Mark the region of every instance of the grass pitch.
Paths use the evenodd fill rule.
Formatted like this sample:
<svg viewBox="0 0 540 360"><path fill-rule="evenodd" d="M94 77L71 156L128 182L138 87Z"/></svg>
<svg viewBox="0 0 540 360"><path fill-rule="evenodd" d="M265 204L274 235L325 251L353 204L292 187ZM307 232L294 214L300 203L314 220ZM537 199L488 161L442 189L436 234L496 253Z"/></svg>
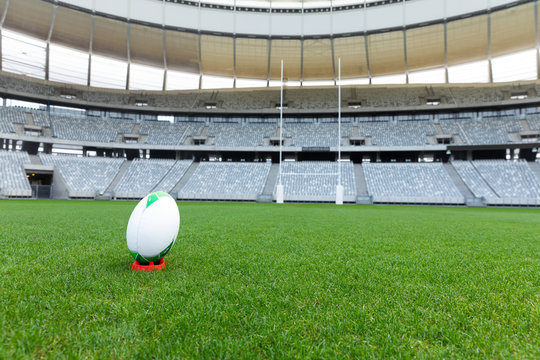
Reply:
<svg viewBox="0 0 540 360"><path fill-rule="evenodd" d="M166 271L140 274L129 270L132 260L125 243L125 227L135 203L118 202L0 201L0 243L3 257L0 266L0 358L313 358L388 358L392 357L461 358L540 358L540 211L536 209L487 209L416 207L248 204L232 203L180 203L181 223L179 239L166 260Z"/></svg>

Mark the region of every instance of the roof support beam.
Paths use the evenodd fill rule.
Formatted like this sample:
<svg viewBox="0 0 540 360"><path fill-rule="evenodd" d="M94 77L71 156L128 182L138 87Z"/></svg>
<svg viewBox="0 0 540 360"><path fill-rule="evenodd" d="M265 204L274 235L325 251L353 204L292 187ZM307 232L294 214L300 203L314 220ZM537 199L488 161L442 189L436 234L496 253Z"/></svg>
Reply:
<svg viewBox="0 0 540 360"><path fill-rule="evenodd" d="M444 63L445 79L445 83L448 84L449 82L448 60L448 50L447 31L447 22L445 17L444 22Z"/></svg>
<svg viewBox="0 0 540 360"><path fill-rule="evenodd" d="M536 79L540 80L540 37L538 33L538 0L534 1L534 28L536 35Z"/></svg>
<svg viewBox="0 0 540 360"><path fill-rule="evenodd" d="M270 78L271 64L271 53L272 41L270 36L269 35L268 42L268 47L267 72L267 87L269 87Z"/></svg>
<svg viewBox="0 0 540 360"><path fill-rule="evenodd" d="M409 84L408 62L407 57L407 51L406 30L406 4L405 0L402 1L403 6L402 7L403 27L403 39L404 59L405 83Z"/></svg>
<svg viewBox="0 0 540 360"><path fill-rule="evenodd" d="M8 7L9 9L10 0L6 0L6 2L3 10L1 19L0 20L0 27L3 27L4 22L7 15Z"/></svg>
<svg viewBox="0 0 540 360"><path fill-rule="evenodd" d="M405 79L405 83L408 84L409 84L409 76L408 67L407 50L406 31L405 27L404 29L403 27L403 36L404 56L404 61Z"/></svg>
<svg viewBox="0 0 540 360"><path fill-rule="evenodd" d="M93 46L93 42L95 23L95 16L93 13L91 16L91 27L90 32L89 51L88 64L87 81L87 86L91 86L91 70L92 70L91 66L92 62Z"/></svg>
<svg viewBox="0 0 540 360"><path fill-rule="evenodd" d="M0 72L2 69L2 62L3 52L2 45L3 47L2 40L2 31L4 22L7 15L7 13L9 6L10 0L6 0L6 1L2 14L0 21Z"/></svg>
<svg viewBox="0 0 540 360"><path fill-rule="evenodd" d="M167 73L168 69L167 62L167 55L166 36L166 32L164 28L162 28L162 38L163 58L163 64L164 68L163 79L163 83L162 90L166 92L167 84Z"/></svg>
<svg viewBox="0 0 540 360"><path fill-rule="evenodd" d="M3 48L2 41L2 30L4 26L4 21L6 20L7 12L7 11L9 7L9 0L6 0L6 2L4 5L4 9L2 12L2 17L0 20L0 71L2 71L2 61L3 55L2 46Z"/></svg>
<svg viewBox="0 0 540 360"><path fill-rule="evenodd" d="M368 75L368 79L370 86L372 83L372 77L370 68L369 53L368 41L367 30L367 15L366 11L367 7L366 4L366 0L364 0L364 6L362 12L363 12L364 28L364 40L366 59L366 63Z"/></svg>
<svg viewBox="0 0 540 360"><path fill-rule="evenodd" d="M303 67L304 57L304 38L302 35L301 42L301 59L300 76L300 86L303 86L304 74L304 70L303 72L304 66Z"/></svg>
<svg viewBox="0 0 540 360"><path fill-rule="evenodd" d="M237 78L236 73L236 36L234 36L233 39L233 89L236 88L236 82Z"/></svg>
<svg viewBox="0 0 540 360"><path fill-rule="evenodd" d="M370 67L369 53L368 40L367 34L364 34L365 53L366 55L366 63L367 67L369 84L371 85L372 83L372 77Z"/></svg>
<svg viewBox="0 0 540 360"><path fill-rule="evenodd" d="M167 86L167 73L168 69L167 62L167 45L166 40L165 19L165 1L162 1L162 38L163 60L163 64L164 68L163 77L163 81L162 90L166 92Z"/></svg>
<svg viewBox="0 0 540 360"><path fill-rule="evenodd" d="M201 34L199 30L198 35L198 47L199 73L199 82L198 89L201 89L202 87L202 60L201 41Z"/></svg>
<svg viewBox="0 0 540 360"><path fill-rule="evenodd" d="M332 65L333 77L334 85L337 85L337 80L335 63L335 59L334 42L334 37L332 36L330 40L331 47Z"/></svg>
<svg viewBox="0 0 540 360"><path fill-rule="evenodd" d="M53 5L53 9L51 21L47 38L46 45L46 52L45 73L45 80L49 80L50 58L50 39L51 39L55 21L57 5Z"/></svg>
<svg viewBox="0 0 540 360"><path fill-rule="evenodd" d="M237 41L236 32L236 0L234 0L233 9L233 32L234 30L233 38L233 89L236 88L237 75L236 66L236 39Z"/></svg>
<svg viewBox="0 0 540 360"><path fill-rule="evenodd" d="M330 5L330 17L331 27L330 42L331 48L332 64L332 68L333 80L335 86L337 83L336 69L335 62L334 40L333 31L333 1L331 0Z"/></svg>
<svg viewBox="0 0 540 360"><path fill-rule="evenodd" d="M129 21L125 24L127 24L127 65L126 80L126 84L125 89L129 91L130 81L130 69L131 65L130 46L130 23Z"/></svg>
<svg viewBox="0 0 540 360"><path fill-rule="evenodd" d="M487 33L488 39L488 67L489 83L493 83L493 70L492 65L491 46L491 42L492 44L491 37L491 10L492 9L488 8L487 19L487 25L488 29Z"/></svg>
<svg viewBox="0 0 540 360"><path fill-rule="evenodd" d="M201 39L201 35L200 26L201 20L200 22L201 14L201 0L199 0L198 7L198 21L197 25L198 37L198 53L199 73L199 82L198 89L200 90L202 87L202 60Z"/></svg>

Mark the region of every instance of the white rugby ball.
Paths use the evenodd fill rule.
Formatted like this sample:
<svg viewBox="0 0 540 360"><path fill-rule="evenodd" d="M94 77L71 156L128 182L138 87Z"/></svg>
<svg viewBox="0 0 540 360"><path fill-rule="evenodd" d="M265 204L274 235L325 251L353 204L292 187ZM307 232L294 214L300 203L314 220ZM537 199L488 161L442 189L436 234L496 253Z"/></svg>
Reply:
<svg viewBox="0 0 540 360"><path fill-rule="evenodd" d="M126 235L128 248L132 256L141 264L155 263L166 255L170 250L174 244L179 230L180 221L180 217L177 205L171 196L164 192L153 192L142 199L137 205L133 211L128 222Z"/></svg>

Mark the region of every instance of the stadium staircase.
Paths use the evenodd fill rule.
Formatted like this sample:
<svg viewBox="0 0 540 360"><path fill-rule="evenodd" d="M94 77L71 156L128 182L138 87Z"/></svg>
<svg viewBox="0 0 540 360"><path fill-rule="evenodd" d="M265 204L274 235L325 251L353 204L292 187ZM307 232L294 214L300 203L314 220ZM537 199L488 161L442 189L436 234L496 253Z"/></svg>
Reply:
<svg viewBox="0 0 540 360"><path fill-rule="evenodd" d="M35 122L32 114L30 113L25 113L27 122L28 126L29 125L35 126Z"/></svg>
<svg viewBox="0 0 540 360"><path fill-rule="evenodd" d="M183 188L193 174L196 170L199 165L199 162L194 161L186 171L179 181L177 183L170 192L173 196L173 198L178 196L173 194L178 194L181 188Z"/></svg>
<svg viewBox="0 0 540 360"><path fill-rule="evenodd" d="M138 135L139 130L140 126L140 123L135 123L132 129L131 134L134 135Z"/></svg>
<svg viewBox="0 0 540 360"><path fill-rule="evenodd" d="M262 195L266 196L270 195L271 196L273 195L273 191L279 174L279 164L275 163L277 164L272 164L267 177L265 185L263 189Z"/></svg>
<svg viewBox="0 0 540 360"><path fill-rule="evenodd" d="M520 121L523 131L530 131L531 129L527 119L521 119Z"/></svg>
<svg viewBox="0 0 540 360"><path fill-rule="evenodd" d="M39 156L37 155L29 155L30 160L32 165L43 165L43 164Z"/></svg>
<svg viewBox="0 0 540 360"><path fill-rule="evenodd" d="M356 204L373 204L372 197L368 191L364 170L361 164L354 164L353 167L354 176L356 189Z"/></svg>
<svg viewBox="0 0 540 360"><path fill-rule="evenodd" d="M129 167L131 163L131 161L124 161L115 177L112 181L110 185L108 186L104 192L105 195L105 193L109 193L114 189L117 184Z"/></svg>
<svg viewBox="0 0 540 360"><path fill-rule="evenodd" d="M176 164L176 162L172 164L162 178L158 181L154 187L153 186L152 192L156 191L159 189L160 189L162 183L169 175L171 171L174 167Z"/></svg>
<svg viewBox="0 0 540 360"><path fill-rule="evenodd" d="M451 163L444 163L443 166L447 172L457 189L458 189L465 199L470 199L475 198L475 196L468 187L459 175L454 167Z"/></svg>
<svg viewBox="0 0 540 360"><path fill-rule="evenodd" d="M528 163L530 167L530 168L532 171L536 176L539 182L540 182L540 163L536 162L530 162Z"/></svg>
<svg viewBox="0 0 540 360"><path fill-rule="evenodd" d="M367 185L363 168L361 164L354 164L353 169L354 167L354 173L356 186L356 190L357 196L369 196L368 192Z"/></svg>

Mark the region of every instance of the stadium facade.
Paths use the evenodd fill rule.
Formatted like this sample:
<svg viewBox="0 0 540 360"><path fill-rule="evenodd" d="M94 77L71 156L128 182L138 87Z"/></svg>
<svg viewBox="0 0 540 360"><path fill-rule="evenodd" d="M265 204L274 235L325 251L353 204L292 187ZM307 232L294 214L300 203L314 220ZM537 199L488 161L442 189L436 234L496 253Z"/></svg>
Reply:
<svg viewBox="0 0 540 360"><path fill-rule="evenodd" d="M0 194L5 197L28 197L136 199L153 190L164 190L183 200L274 201L277 180L283 181L286 201L334 202L338 172L344 187L344 202L538 206L540 202L540 106L538 1L451 1L445 0L294 2L223 1L207 2L143 0L117 1L74 1L0 0L2 33L0 87L3 104L0 115ZM284 62L284 92L281 110L280 61ZM342 132L338 135L338 107ZM278 124L283 109L283 128ZM338 58L342 65L339 83Z"/></svg>

